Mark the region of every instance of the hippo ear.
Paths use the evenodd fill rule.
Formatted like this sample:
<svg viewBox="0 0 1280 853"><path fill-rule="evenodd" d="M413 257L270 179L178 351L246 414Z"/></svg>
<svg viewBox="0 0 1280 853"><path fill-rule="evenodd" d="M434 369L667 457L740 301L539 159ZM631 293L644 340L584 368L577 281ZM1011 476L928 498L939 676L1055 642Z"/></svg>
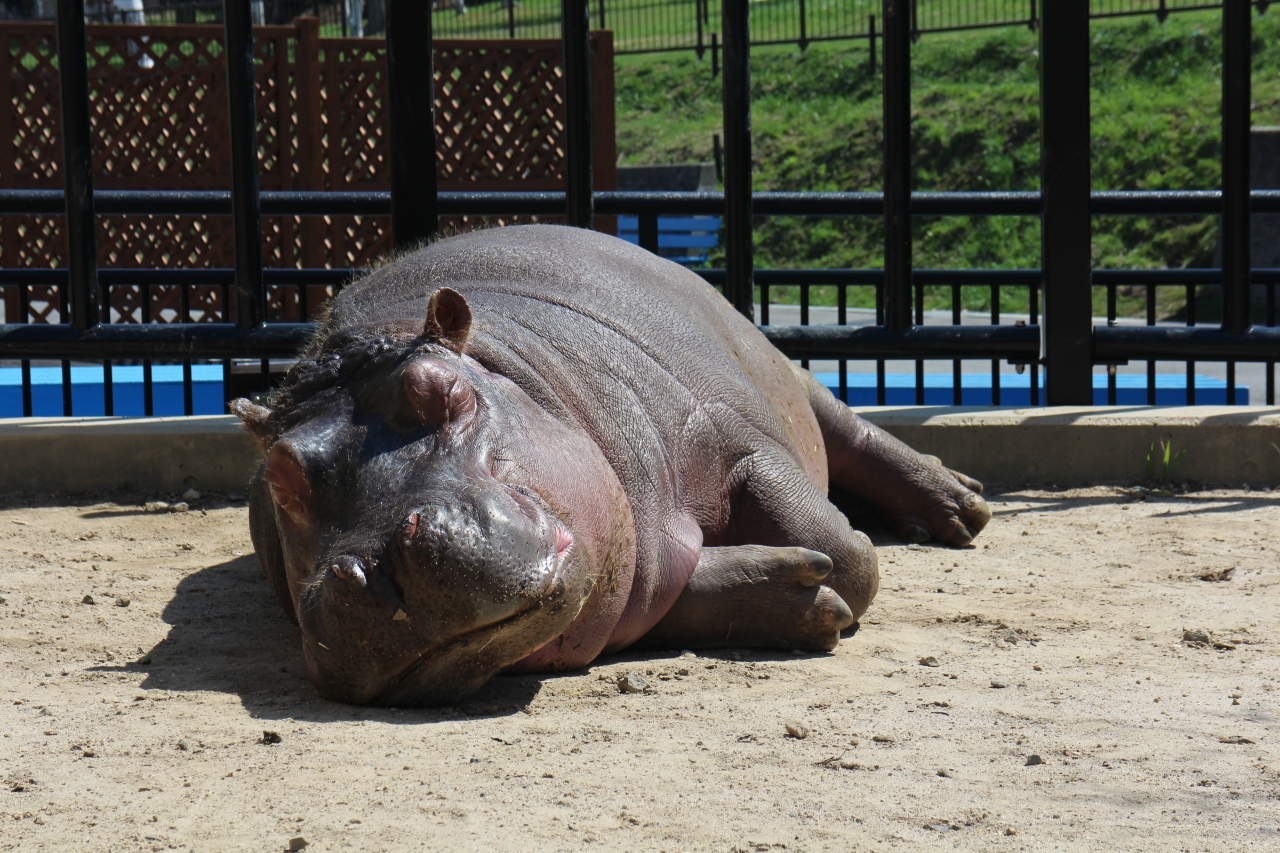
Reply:
<svg viewBox="0 0 1280 853"><path fill-rule="evenodd" d="M424 335L428 340L439 343L460 354L465 350L471 332L472 314L466 299L459 292L447 287L434 291L429 300Z"/></svg>
<svg viewBox="0 0 1280 853"><path fill-rule="evenodd" d="M450 424L459 424L471 417L477 406L474 388L464 376L449 366L431 358L418 358L407 365L402 376L404 390L409 402L421 423L432 428L440 428Z"/></svg>
<svg viewBox="0 0 1280 853"><path fill-rule="evenodd" d="M267 408L256 404L245 398L238 398L230 403L231 411L240 419L247 432L251 435L261 450L265 454L270 446L272 438L272 431L269 420L271 413Z"/></svg>
<svg viewBox="0 0 1280 853"><path fill-rule="evenodd" d="M287 519L296 526L308 526L312 519L313 493L305 465L294 448L285 439L272 446L263 470L263 478L269 485L273 501Z"/></svg>

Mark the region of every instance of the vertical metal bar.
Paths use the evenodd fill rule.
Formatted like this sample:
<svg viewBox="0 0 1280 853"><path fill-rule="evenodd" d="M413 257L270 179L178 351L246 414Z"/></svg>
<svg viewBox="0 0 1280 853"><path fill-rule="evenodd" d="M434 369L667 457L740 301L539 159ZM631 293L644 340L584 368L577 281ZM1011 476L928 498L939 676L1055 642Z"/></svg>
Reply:
<svg viewBox="0 0 1280 853"><path fill-rule="evenodd" d="M187 359L182 362L183 409L185 416L190 416L194 413L193 400L193 373L191 360ZM179 284L179 310L181 322L186 323L191 323L190 310L190 286L185 284Z"/></svg>
<svg viewBox="0 0 1280 853"><path fill-rule="evenodd" d="M57 0L56 21L62 123L66 221L70 283L69 323L76 329L86 329L98 323L98 280L93 192L93 165L84 9L84 0Z"/></svg>
<svg viewBox="0 0 1280 853"><path fill-rule="evenodd" d="M725 296L736 309L749 319L753 318L753 289L754 269L752 223L753 208L751 159L752 155L750 89L749 0L722 0L722 27L724 39L723 103L725 143L725 245L726 267Z"/></svg>
<svg viewBox="0 0 1280 853"><path fill-rule="evenodd" d="M433 236L438 229L437 170L434 102L435 90L431 4L420 0L387 0L387 51L390 151L392 177L391 196L393 242L397 249L408 249Z"/></svg>
<svg viewBox="0 0 1280 853"><path fill-rule="evenodd" d="M143 358L142 363L143 378L144 416L151 417L154 413L154 394L152 368L152 360ZM150 285L144 283L140 285L141 301L141 320L143 324L151 323L152 300L152 293Z"/></svg>
<svg viewBox="0 0 1280 853"><path fill-rule="evenodd" d="M1223 330L1244 331L1250 327L1250 228L1249 201L1250 190L1251 72L1251 3L1227 0L1223 5L1223 127L1222 170L1223 194L1222 239L1223 287ZM1234 392L1228 389L1229 401Z"/></svg>
<svg viewBox="0 0 1280 853"><path fill-rule="evenodd" d="M111 359L105 359L103 363L103 375L104 415L108 417L114 416L114 396L113 367Z"/></svg>
<svg viewBox="0 0 1280 853"><path fill-rule="evenodd" d="M655 254L659 254L660 243L659 238L659 218L657 212L643 212L638 215L638 240L641 247Z"/></svg>
<svg viewBox="0 0 1280 853"><path fill-rule="evenodd" d="M803 52L808 46L807 30L807 11L806 0L799 0L799 28L800 32L798 45Z"/></svg>
<svg viewBox="0 0 1280 853"><path fill-rule="evenodd" d="M1156 386L1157 364L1155 360L1147 360L1147 405L1156 405ZM1156 295L1154 286L1146 285L1146 325L1153 326L1156 322Z"/></svg>
<svg viewBox="0 0 1280 853"><path fill-rule="evenodd" d="M696 45L695 48L695 54L700 61L703 57L705 52L704 41L704 19L703 4L708 3L710 0L695 0Z"/></svg>
<svg viewBox="0 0 1280 853"><path fill-rule="evenodd" d="M33 416L33 393L31 371L31 361L23 358L20 365L22 386L22 395L23 417L29 417ZM30 323L30 294L28 285L21 284L18 291L19 305L19 323Z"/></svg>
<svg viewBox="0 0 1280 853"><path fill-rule="evenodd" d="M1196 400L1195 375L1196 361L1188 360L1186 364L1187 399L1187 405L1194 405ZM1196 325L1196 311L1195 306L1196 284L1187 285L1187 300L1186 321L1187 325L1192 327ZM1154 322L1154 312L1152 316Z"/></svg>
<svg viewBox="0 0 1280 853"><path fill-rule="evenodd" d="M237 323L242 328L256 327L264 322L266 314L266 297L262 273L262 247L255 79L250 5L242 0L223 0L228 86L228 99L232 178L231 182L237 303Z"/></svg>
<svg viewBox="0 0 1280 853"><path fill-rule="evenodd" d="M1087 0L1057 0L1043 6L1040 33L1040 93L1041 109L1042 265L1044 277L1044 319L1042 325L1042 357L1046 363L1046 403L1051 406L1092 404L1092 355L1090 173L1089 5Z"/></svg>
<svg viewBox="0 0 1280 853"><path fill-rule="evenodd" d="M844 404L848 404L848 360L841 358L838 363L839 391L839 399ZM841 326L847 325L847 303L848 299L847 286L843 285L837 285L838 302L837 309L837 323ZM762 293L762 308L766 302Z"/></svg>
<svg viewBox="0 0 1280 853"><path fill-rule="evenodd" d="M73 413L73 398L72 394L73 386L70 360L62 360L61 365L63 416L70 417Z"/></svg>
<svg viewBox="0 0 1280 853"><path fill-rule="evenodd" d="M598 15L599 19L596 25L596 29L607 29L605 0L599 0L598 5ZM698 18L698 8L696 3L695 6L695 18Z"/></svg>
<svg viewBox="0 0 1280 853"><path fill-rule="evenodd" d="M594 208L592 178L592 132L590 38L588 0L561 0L564 65L566 128L566 210L569 225L589 229L593 226Z"/></svg>
<svg viewBox="0 0 1280 853"><path fill-rule="evenodd" d="M991 366L992 397L991 404L998 407L1001 403L1000 368L999 359L992 359ZM1000 325L1000 310L1001 286L992 284L991 289L991 325Z"/></svg>
<svg viewBox="0 0 1280 853"><path fill-rule="evenodd" d="M876 42L877 38L876 23L876 15L869 15L869 70L871 75L874 76L877 70L877 57Z"/></svg>
<svg viewBox="0 0 1280 853"><path fill-rule="evenodd" d="M910 203L911 181L910 97L911 81L911 4L906 0L883 0L884 43L883 123L884 127L885 326L893 330L903 330L911 325L911 300L912 242Z"/></svg>

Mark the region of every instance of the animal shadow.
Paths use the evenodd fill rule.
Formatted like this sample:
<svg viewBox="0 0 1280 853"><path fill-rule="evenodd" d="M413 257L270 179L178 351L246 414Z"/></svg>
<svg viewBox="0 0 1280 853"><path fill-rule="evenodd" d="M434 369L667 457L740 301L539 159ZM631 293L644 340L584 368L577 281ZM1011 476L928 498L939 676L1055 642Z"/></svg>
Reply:
<svg viewBox="0 0 1280 853"><path fill-rule="evenodd" d="M218 692L238 695L248 712L261 719L289 719L319 722L338 720L379 720L392 723L432 722L470 717L516 713L527 706L541 689L541 680L526 676L496 678L465 702L453 707L410 709L356 707L325 700L316 693L306 674L299 629L281 610L255 556L248 555L206 568L182 579L161 617L170 627L168 635L134 663L109 669L146 673L141 689L186 692Z"/></svg>

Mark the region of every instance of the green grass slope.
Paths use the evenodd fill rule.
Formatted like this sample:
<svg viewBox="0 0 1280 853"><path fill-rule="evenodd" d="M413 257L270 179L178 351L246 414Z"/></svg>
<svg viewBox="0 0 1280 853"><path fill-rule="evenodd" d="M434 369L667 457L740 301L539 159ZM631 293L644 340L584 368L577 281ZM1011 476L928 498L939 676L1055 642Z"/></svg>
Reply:
<svg viewBox="0 0 1280 853"><path fill-rule="evenodd" d="M1093 189L1205 189L1220 186L1220 16L1212 12L1173 15L1162 25L1149 18L1096 21L1092 28ZM1038 61L1036 35L1020 27L967 33L925 35L913 49L914 188L918 190L1037 190L1039 151ZM793 48L757 49L752 57L754 175L756 190L879 190L882 186L880 77L869 68L866 42L813 45L803 54ZM713 134L721 130L721 79L711 79L709 64L684 53L618 58L618 146L625 164L709 161ZM916 219L914 261L918 267L995 268L1039 266L1039 223L1034 217L941 217ZM1100 267L1157 268L1212 265L1216 236L1214 217L1102 217L1094 220L1093 263ZM882 265L882 230L876 218L761 219L756 235L758 267L876 267ZM1255 17L1254 125L1280 124L1280 13ZM985 308L985 288L964 294L968 307ZM1122 294L1122 312L1133 312L1140 302L1135 294Z"/></svg>

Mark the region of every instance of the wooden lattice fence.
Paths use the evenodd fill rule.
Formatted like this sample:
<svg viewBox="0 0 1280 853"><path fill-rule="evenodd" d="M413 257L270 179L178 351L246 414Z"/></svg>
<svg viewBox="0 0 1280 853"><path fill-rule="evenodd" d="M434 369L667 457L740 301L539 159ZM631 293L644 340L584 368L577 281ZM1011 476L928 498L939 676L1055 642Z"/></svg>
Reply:
<svg viewBox="0 0 1280 853"><path fill-rule="evenodd" d="M87 29L96 187L104 189L226 189L231 184L222 27L90 25ZM385 42L379 39L320 39L316 18L299 18L294 25L254 28L261 188L265 190L387 190L390 184L387 118ZM436 41L437 164L441 190L536 190L564 188L564 112L560 42L538 40ZM45 23L0 23L0 37L9 58L9 74L0 74L0 118L0 188L62 188L59 99L53 26ZM124 268L229 267L234 263L231 224L226 216L98 216L99 265ZM263 217L264 265L271 267L344 267L365 265L390 249L390 223L387 217ZM61 216L0 216L0 266L46 268L63 266L66 247ZM596 188L616 188L612 38L609 32L592 33ZM178 287L152 288L144 309L141 287L122 285L111 288L112 321L178 320ZM55 288L28 286L30 322L57 322L59 313ZM192 321L221 319L218 288L191 286L189 311ZM272 293L272 317L292 320L296 310L292 290ZM16 287L5 288L5 319L17 320ZM325 293L319 287L308 304L319 306Z"/></svg>

